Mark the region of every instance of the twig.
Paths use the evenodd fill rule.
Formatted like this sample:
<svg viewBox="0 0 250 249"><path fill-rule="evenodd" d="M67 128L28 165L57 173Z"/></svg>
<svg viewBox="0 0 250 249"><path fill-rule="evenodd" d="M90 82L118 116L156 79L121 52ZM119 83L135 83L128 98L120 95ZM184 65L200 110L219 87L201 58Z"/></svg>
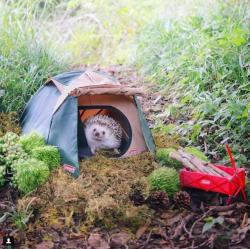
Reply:
<svg viewBox="0 0 250 249"><path fill-rule="evenodd" d="M196 214L190 214L188 215L184 218L182 220L180 224L176 227L174 235L172 237L173 239L177 238L181 233L183 228L188 234L188 232L185 226L194 216Z"/></svg>
<svg viewBox="0 0 250 249"><path fill-rule="evenodd" d="M154 100L153 104L155 105L158 101L159 102L160 99L161 101L162 96L160 95Z"/></svg>
<svg viewBox="0 0 250 249"><path fill-rule="evenodd" d="M215 212L222 212L232 210L236 207L236 205L238 204L235 203L231 204L227 206L210 206L209 209L211 209Z"/></svg>
<svg viewBox="0 0 250 249"><path fill-rule="evenodd" d="M139 248L142 249L146 247L144 246L147 246L150 240L152 232L152 228L149 233L146 241L145 244L141 247Z"/></svg>
<svg viewBox="0 0 250 249"><path fill-rule="evenodd" d="M206 140L204 138L204 147L205 151L204 151L206 155L208 151Z"/></svg>
<svg viewBox="0 0 250 249"><path fill-rule="evenodd" d="M240 226L242 228L247 224L248 218L248 213L246 212L245 211L242 222Z"/></svg>
<svg viewBox="0 0 250 249"><path fill-rule="evenodd" d="M188 233L190 238L194 238L193 234L192 236L193 230L196 224L202 220L211 212L216 208L211 208L213 209L210 209L207 211L198 219L193 223L189 231L189 233Z"/></svg>

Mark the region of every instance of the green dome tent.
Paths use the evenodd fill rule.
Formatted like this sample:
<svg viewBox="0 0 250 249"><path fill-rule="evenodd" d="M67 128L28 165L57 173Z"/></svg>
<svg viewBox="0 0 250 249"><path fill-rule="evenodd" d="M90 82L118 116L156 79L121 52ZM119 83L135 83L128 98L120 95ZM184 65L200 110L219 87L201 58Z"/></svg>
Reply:
<svg viewBox="0 0 250 249"><path fill-rule="evenodd" d="M114 79L104 74L88 71L73 71L60 74L48 80L37 92L28 103L21 118L22 133L25 134L35 131L43 136L48 144L58 146L65 169L71 172L75 176L79 176L79 158L86 158L92 155L86 141L83 125L86 119L97 114L107 115L113 117L116 121L120 123L123 129L122 143L119 149L120 153L117 157L128 157L148 150L155 153L155 147L151 133L140 107L140 105L135 95L141 94L140 88L133 88L122 85Z"/></svg>

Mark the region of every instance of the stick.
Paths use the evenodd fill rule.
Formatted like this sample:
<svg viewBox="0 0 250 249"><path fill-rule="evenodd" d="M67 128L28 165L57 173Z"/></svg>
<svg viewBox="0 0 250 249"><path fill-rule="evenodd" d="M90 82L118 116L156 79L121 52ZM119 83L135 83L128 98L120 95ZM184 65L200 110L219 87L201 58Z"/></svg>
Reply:
<svg viewBox="0 0 250 249"><path fill-rule="evenodd" d="M198 168L200 172L209 173L207 174L219 175L214 172L210 170L202 164L202 162L200 161L192 155L184 152L185 151L179 150L178 149L179 154L184 158L185 158L193 165L197 168Z"/></svg>
<svg viewBox="0 0 250 249"><path fill-rule="evenodd" d="M221 176L229 178L231 175L218 168L212 164L210 163L205 162L192 155L189 154L181 150L178 150L182 156L188 159L193 164L203 172L217 176Z"/></svg>
<svg viewBox="0 0 250 249"><path fill-rule="evenodd" d="M220 169L215 166L214 165L210 163L206 163L205 165L211 168L222 176L229 178L231 177L231 175Z"/></svg>
<svg viewBox="0 0 250 249"><path fill-rule="evenodd" d="M184 167L191 169L191 170L201 172L201 171L192 164L185 158L181 157L178 152L172 152L169 154L170 158L174 159L182 163Z"/></svg>

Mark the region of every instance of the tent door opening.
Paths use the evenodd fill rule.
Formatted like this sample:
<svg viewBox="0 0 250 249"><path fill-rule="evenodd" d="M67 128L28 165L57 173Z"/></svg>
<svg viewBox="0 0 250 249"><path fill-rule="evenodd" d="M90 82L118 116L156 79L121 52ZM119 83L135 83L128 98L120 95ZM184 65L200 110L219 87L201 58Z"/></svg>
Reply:
<svg viewBox="0 0 250 249"><path fill-rule="evenodd" d="M89 117L99 115L106 115L116 120L122 127L123 132L122 135L121 145L118 149L120 153L116 155L113 156L117 157L120 157L127 152L128 149L131 143L132 137L132 131L131 126L127 118L121 111L116 108L112 106L102 106L98 105L98 106L94 105L96 106L78 106L78 156L80 159L84 159L89 157L93 155L92 154L88 145L87 142L84 130L84 123Z"/></svg>

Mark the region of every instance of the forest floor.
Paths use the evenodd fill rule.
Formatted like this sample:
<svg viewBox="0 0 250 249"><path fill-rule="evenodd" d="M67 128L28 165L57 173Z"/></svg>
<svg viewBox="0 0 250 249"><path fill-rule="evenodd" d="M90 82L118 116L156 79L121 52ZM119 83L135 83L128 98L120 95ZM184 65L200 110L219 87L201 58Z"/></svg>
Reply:
<svg viewBox="0 0 250 249"><path fill-rule="evenodd" d="M72 196L68 193L62 192L67 188L77 191L81 194L79 182L75 181L73 187L69 177L59 169L47 185L28 197L21 198L17 191L7 184L0 190L1 208L13 213L11 218L0 224L0 237L10 233L15 239L15 248L53 249L66 248L106 249L110 248L119 249L148 249L197 248L238 249L249 248L250 240L250 209L248 204L236 201L229 205L220 205L222 198L215 194L208 194L198 191L193 191L191 205L186 208L178 208L173 204L166 210L155 211L151 210L144 213L137 225L127 224L107 227L96 223L87 228L84 224L87 215L83 209L85 201L78 196ZM155 126L155 116L168 104L168 100L149 83L148 83L133 70L120 66L111 66L102 69L118 79L123 84L142 86L146 86L151 90L139 99L151 129ZM146 176L154 167L150 165L158 164L153 157L146 158L138 157L142 163L143 169L137 168L139 176ZM32 216L26 226L22 229L18 228L17 222L28 217L29 207L32 207ZM115 170L115 165L109 173L118 174ZM61 192L65 199L57 199ZM97 65L90 69L101 70ZM84 170L80 172L86 175L90 172ZM60 185L59 180L65 181ZM123 195L127 195L126 189ZM140 175L139 169L143 171ZM0 245L0 249L5 247Z"/></svg>

